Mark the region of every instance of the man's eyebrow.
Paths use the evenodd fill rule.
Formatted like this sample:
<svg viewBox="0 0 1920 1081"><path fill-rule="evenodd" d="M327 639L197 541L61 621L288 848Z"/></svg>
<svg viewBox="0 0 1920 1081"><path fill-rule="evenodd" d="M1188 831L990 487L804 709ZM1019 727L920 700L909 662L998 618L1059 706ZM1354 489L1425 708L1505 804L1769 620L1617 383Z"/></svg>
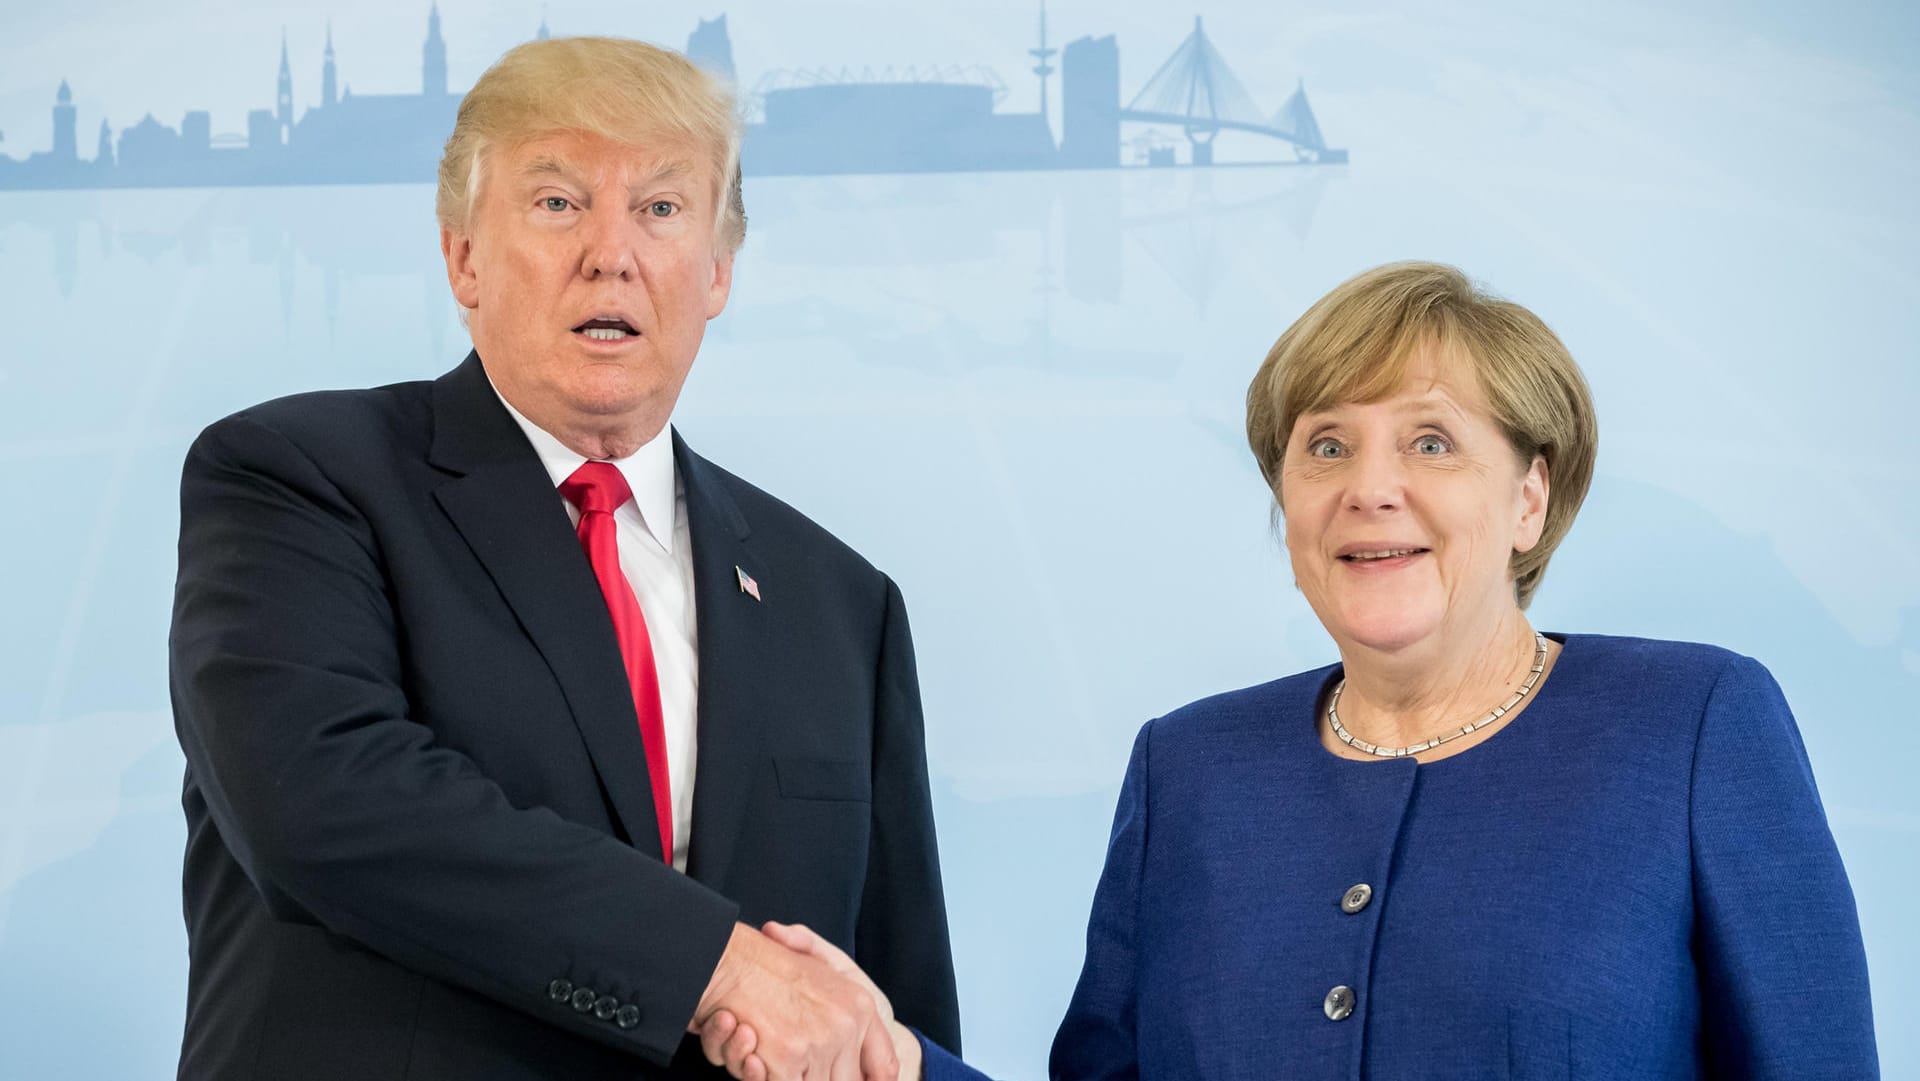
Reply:
<svg viewBox="0 0 1920 1081"><path fill-rule="evenodd" d="M577 170L568 162L561 158L550 155L539 155L523 163L516 171L519 176L529 178L548 176L556 176L566 179L575 179L578 175Z"/></svg>
<svg viewBox="0 0 1920 1081"><path fill-rule="evenodd" d="M693 163L686 160L671 160L662 163L638 182L638 187L649 187L665 181L683 179L695 172Z"/></svg>

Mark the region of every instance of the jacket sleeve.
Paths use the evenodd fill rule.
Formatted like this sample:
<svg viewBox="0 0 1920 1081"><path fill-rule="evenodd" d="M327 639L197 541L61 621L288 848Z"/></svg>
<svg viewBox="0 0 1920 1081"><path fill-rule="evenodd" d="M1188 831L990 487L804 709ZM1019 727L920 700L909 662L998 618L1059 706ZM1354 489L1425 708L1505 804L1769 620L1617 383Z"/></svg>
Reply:
<svg viewBox="0 0 1920 1081"><path fill-rule="evenodd" d="M432 730L409 715L400 642L379 541L364 517L312 459L282 434L243 415L210 427L190 450L183 475L178 575L170 641L170 669L176 724L190 773L221 839L277 918L320 925L409 968L493 998L556 1026L663 1064L670 1061L732 929L734 904L599 830L563 819L545 807L515 807L470 758L436 743Z"/></svg>
<svg viewBox="0 0 1920 1081"><path fill-rule="evenodd" d="M959 1011L930 794L924 728L911 635L903 599L890 579L886 585L884 623L875 694L871 784L873 795L868 864L856 932L855 956L878 986L888 995L901 1022L915 1027L957 1054L960 1049Z"/></svg>
<svg viewBox="0 0 1920 1081"><path fill-rule="evenodd" d="M1737 657L1723 669L1709 697L1695 750L1691 806L1692 866L1696 906L1694 950L1701 972L1707 1058L1714 1077L1764 1079L1873 1078L1878 1072L1865 954L1851 889L1824 813L1801 737L1779 687L1761 664Z"/></svg>
<svg viewBox="0 0 1920 1081"><path fill-rule="evenodd" d="M921 1047L922 1055L922 1066L921 1081L992 1081L988 1076L968 1065L956 1055L916 1031L915 1035Z"/></svg>
<svg viewBox="0 0 1920 1081"><path fill-rule="evenodd" d="M1097 885L1090 914L1083 970L1051 1049L1049 1075L1056 1081L1131 1081L1139 1076L1136 1022L1138 940L1137 913L1148 832L1148 783L1152 725L1149 721L1136 738L1118 800L1105 866Z"/></svg>

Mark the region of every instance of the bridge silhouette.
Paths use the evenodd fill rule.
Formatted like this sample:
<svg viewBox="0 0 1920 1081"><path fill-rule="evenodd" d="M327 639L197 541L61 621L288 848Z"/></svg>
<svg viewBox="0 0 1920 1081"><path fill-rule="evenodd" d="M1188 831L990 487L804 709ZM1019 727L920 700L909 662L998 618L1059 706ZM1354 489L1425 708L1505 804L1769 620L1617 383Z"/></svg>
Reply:
<svg viewBox="0 0 1920 1081"><path fill-rule="evenodd" d="M1276 138L1291 144L1300 160L1334 163L1347 161L1346 150L1328 148L1307 99L1302 81L1282 108L1270 116L1265 116L1204 32L1201 16L1196 15L1192 32L1119 113L1123 122L1181 126L1191 144L1194 165L1212 162L1212 141L1221 131L1237 131Z"/></svg>

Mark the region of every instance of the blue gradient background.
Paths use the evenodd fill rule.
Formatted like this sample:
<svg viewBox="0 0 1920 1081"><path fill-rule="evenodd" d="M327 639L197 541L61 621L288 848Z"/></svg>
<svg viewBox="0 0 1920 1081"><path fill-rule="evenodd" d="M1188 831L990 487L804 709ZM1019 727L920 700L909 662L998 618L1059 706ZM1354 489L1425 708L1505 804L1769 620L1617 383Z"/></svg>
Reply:
<svg viewBox="0 0 1920 1081"><path fill-rule="evenodd" d="M1602 415L1603 449L1591 498L1533 608L1542 628L1711 640L1764 660L1795 706L1861 906L1886 1076L1920 1077L1919 801L1913 701L1920 696L1920 505L1912 469L1919 388L1920 15L1910 3L1615 5L1556 15L1529 3L1222 3L1203 9L1212 38L1256 99L1274 109L1303 77L1330 143L1353 151L1349 166L753 179L745 192L752 222L729 311L713 325L676 419L696 448L805 509L900 580L914 619L970 1059L1000 1076L1035 1077L1077 972L1085 917L1130 736L1144 719L1198 696L1327 662L1334 650L1292 586L1240 428L1245 383L1273 338L1314 298L1360 268L1409 256L1451 261L1547 318L1587 369ZM435 376L468 347L443 281L425 179L403 186L0 193L0 789L0 1076L125 1078L167 1075L178 1048L186 965L178 893L180 760L167 707L164 659L181 455L200 427L237 407L287 392ZM425 7L342 0L328 13L283 4L76 2L9 9L0 48L0 154L48 147L53 88L72 80L84 157L99 126L212 108L215 132L244 130L245 109L271 106L281 27L290 40L298 108L317 97L321 40L330 14L343 80L362 93L416 89ZM778 67L989 64L1011 89L1003 109L1034 109L1027 3L759 3L726 7L742 82ZM1054 38L1117 33L1126 97L1191 30L1192 10L1074 0L1048 8ZM539 23L538 5L442 5L455 89ZM554 34L608 31L682 45L699 11L556 2L543 9Z"/></svg>

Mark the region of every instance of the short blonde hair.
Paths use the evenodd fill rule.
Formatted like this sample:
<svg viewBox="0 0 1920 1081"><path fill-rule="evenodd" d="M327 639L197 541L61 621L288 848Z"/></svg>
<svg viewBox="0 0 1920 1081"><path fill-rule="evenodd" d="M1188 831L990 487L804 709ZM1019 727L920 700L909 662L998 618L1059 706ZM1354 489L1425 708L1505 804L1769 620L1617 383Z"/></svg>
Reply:
<svg viewBox="0 0 1920 1081"><path fill-rule="evenodd" d="M1505 434L1523 466L1539 454L1548 464L1549 498L1540 540L1530 551L1513 553L1511 567L1518 604L1526 608L1543 577L1550 557L1569 530L1591 483L1597 448L1597 422L1587 382L1563 343L1538 317L1524 307L1483 292L1458 269L1437 263L1407 262L1383 265L1347 280L1314 304L1279 337L1254 377L1247 394L1247 434L1250 447L1283 515L1282 465L1296 419L1345 402L1375 402L1395 393L1422 348L1433 346L1474 373L1491 406L1492 417Z"/></svg>
<svg viewBox="0 0 1920 1081"><path fill-rule="evenodd" d="M555 131L584 131L634 146L671 137L708 150L716 179L716 245L728 254L737 251L746 233L739 164L741 129L733 95L727 87L680 54L635 40L605 37L572 37L528 42L511 49L487 70L464 97L439 166L436 210L442 229L464 232L476 198L482 164L488 153Z"/></svg>

